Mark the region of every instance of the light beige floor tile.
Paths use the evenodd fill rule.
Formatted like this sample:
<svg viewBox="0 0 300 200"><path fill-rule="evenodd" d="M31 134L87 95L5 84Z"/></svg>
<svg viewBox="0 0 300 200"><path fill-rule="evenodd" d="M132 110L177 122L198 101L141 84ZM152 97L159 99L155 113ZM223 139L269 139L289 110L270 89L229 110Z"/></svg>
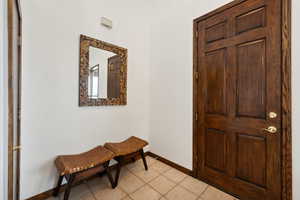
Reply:
<svg viewBox="0 0 300 200"><path fill-rule="evenodd" d="M161 195L149 186L147 185L144 186L129 196L134 200L159 200L161 196Z"/></svg>
<svg viewBox="0 0 300 200"><path fill-rule="evenodd" d="M153 180L149 182L149 186L150 185L157 191L161 194L164 195L172 189L176 184L163 176L160 176L158 177Z"/></svg>
<svg viewBox="0 0 300 200"><path fill-rule="evenodd" d="M134 173L140 172L145 170L145 169L142 159L140 159L136 161L127 165L126 167L129 171L133 173L136 172ZM146 158L148 167L149 168L157 162L157 160L152 158L152 157L147 156Z"/></svg>
<svg viewBox="0 0 300 200"><path fill-rule="evenodd" d="M158 161L152 165L152 168L155 170L160 173L163 173L170 169L171 169L171 167L167 165L166 164L159 161Z"/></svg>
<svg viewBox="0 0 300 200"><path fill-rule="evenodd" d="M160 200L168 200L164 197L161 197Z"/></svg>
<svg viewBox="0 0 300 200"><path fill-rule="evenodd" d="M146 183L144 182L140 179L134 175L132 174L128 174L128 175L124 177L119 180L119 187L124 191L129 194L133 193L135 191L141 187Z"/></svg>
<svg viewBox="0 0 300 200"><path fill-rule="evenodd" d="M145 169L143 165L139 163L142 163L139 161L134 162L136 163L132 163L128 165L127 164L127 169L132 173L136 173L138 172L145 171Z"/></svg>
<svg viewBox="0 0 300 200"><path fill-rule="evenodd" d="M145 167L144 166L142 160L137 160L137 161L127 164L126 167L129 171L130 170L134 168L138 168L136 167L141 168Z"/></svg>
<svg viewBox="0 0 300 200"><path fill-rule="evenodd" d="M95 186L102 185L106 185L111 187L111 185L107 177L106 176L103 176L99 177L95 177L86 182L86 184L90 187L88 188L93 188Z"/></svg>
<svg viewBox="0 0 300 200"><path fill-rule="evenodd" d="M95 200L95 198L92 193L89 189L87 185L83 183L84 184L77 185L79 186L72 187L71 192L69 198L71 200ZM47 200L63 200L64 196L64 193L60 193L58 197L52 197Z"/></svg>
<svg viewBox="0 0 300 200"><path fill-rule="evenodd" d="M126 167L122 167L120 173L120 175L119 180L127 176L132 174ZM115 177L116 171L117 170L113 170L111 173L113 177Z"/></svg>
<svg viewBox="0 0 300 200"><path fill-rule="evenodd" d="M100 188L102 189L98 188L100 189L96 191L94 191L94 194L97 200L107 200L105 199L114 200L120 200L126 196L126 193L125 193L118 188L113 189L111 188L104 188L106 189Z"/></svg>
<svg viewBox="0 0 300 200"><path fill-rule="evenodd" d="M149 167L147 171L143 169L143 170L138 171L134 171L133 173L145 182L147 183L148 182L159 176L160 174L151 167Z"/></svg>
<svg viewBox="0 0 300 200"><path fill-rule="evenodd" d="M178 183L184 179L187 175L173 168L169 170L164 173L163 175L169 179L175 182L176 183Z"/></svg>
<svg viewBox="0 0 300 200"><path fill-rule="evenodd" d="M177 186L173 189L168 193L167 192L166 198L169 200L196 200L197 198L198 197L194 194L188 191L182 187L181 186Z"/></svg>
<svg viewBox="0 0 300 200"><path fill-rule="evenodd" d="M136 165L138 166L133 167L127 170L131 171L130 172L135 174L140 172L145 171L145 168L141 166Z"/></svg>
<svg viewBox="0 0 300 200"><path fill-rule="evenodd" d="M122 199L123 200L133 200L128 196Z"/></svg>
<svg viewBox="0 0 300 200"><path fill-rule="evenodd" d="M154 157L147 156L146 159L148 166L150 166L156 163L157 161L158 163L157 159L153 158Z"/></svg>
<svg viewBox="0 0 300 200"><path fill-rule="evenodd" d="M125 197L126 197L126 193L122 191L122 190L118 188L112 189L112 188L108 181L107 182L103 181L100 180L102 179L95 179L92 181L88 182L88 184L92 192L96 198L98 200L107 200L105 199L114 200L120 200Z"/></svg>
<svg viewBox="0 0 300 200"><path fill-rule="evenodd" d="M209 186L207 190L201 195L201 198L204 200L234 200L235 198L215 188L211 186Z"/></svg>
<svg viewBox="0 0 300 200"><path fill-rule="evenodd" d="M188 176L179 184L183 187L192 192L198 196L203 193L203 192L208 186L207 184L192 177Z"/></svg>

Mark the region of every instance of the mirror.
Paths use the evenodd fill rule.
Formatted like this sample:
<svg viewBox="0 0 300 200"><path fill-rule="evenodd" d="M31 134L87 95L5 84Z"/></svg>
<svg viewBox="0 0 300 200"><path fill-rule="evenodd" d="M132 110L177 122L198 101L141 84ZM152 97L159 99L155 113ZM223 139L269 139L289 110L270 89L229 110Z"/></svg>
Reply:
<svg viewBox="0 0 300 200"><path fill-rule="evenodd" d="M112 105L126 105L126 88L127 58L127 50L123 48L98 40L85 36L81 35L80 44L80 91L79 106L89 106Z"/></svg>
<svg viewBox="0 0 300 200"><path fill-rule="evenodd" d="M89 71L88 90L88 94L89 98L104 98L102 99L111 98L118 98L120 95L120 78L119 74L120 70L120 56L112 52L102 50L91 46L89 49Z"/></svg>

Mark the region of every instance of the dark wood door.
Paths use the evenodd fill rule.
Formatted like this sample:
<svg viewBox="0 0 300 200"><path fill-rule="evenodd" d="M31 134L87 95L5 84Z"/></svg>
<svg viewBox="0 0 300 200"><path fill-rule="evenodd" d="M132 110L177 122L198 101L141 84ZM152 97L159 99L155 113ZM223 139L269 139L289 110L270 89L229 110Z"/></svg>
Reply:
<svg viewBox="0 0 300 200"><path fill-rule="evenodd" d="M119 54L108 59L108 77L107 92L108 98L119 98L120 96L120 68L121 62Z"/></svg>
<svg viewBox="0 0 300 200"><path fill-rule="evenodd" d="M213 15L209 15L196 22L197 40L196 38L197 69L199 73L196 102L198 114L197 125L197 139L198 157L197 176L243 199L256 200L281 200L281 91L281 0L248 0L239 2L235 5Z"/></svg>
<svg viewBox="0 0 300 200"><path fill-rule="evenodd" d="M21 99L21 14L19 2L18 0L9 0L8 3L8 124L8 189L8 200L19 200L19 191L20 169L20 121Z"/></svg>

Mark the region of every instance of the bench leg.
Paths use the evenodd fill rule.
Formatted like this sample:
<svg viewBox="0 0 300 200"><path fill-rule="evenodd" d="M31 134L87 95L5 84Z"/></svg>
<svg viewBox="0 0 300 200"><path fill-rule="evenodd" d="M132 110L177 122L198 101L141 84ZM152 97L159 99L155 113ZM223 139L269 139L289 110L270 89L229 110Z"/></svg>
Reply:
<svg viewBox="0 0 300 200"><path fill-rule="evenodd" d="M112 188L115 188L115 184L112 176L109 169L109 165L110 161L109 161L105 163L104 166L105 172L111 184Z"/></svg>
<svg viewBox="0 0 300 200"><path fill-rule="evenodd" d="M72 185L75 179L75 174L71 174L68 181L67 187L65 191L64 198L64 200L68 200L69 198L70 193L71 191Z"/></svg>
<svg viewBox="0 0 300 200"><path fill-rule="evenodd" d="M147 162L145 156L143 148L142 150L141 148L140 152L143 162L145 169L146 170L148 170L148 167Z"/></svg>
<svg viewBox="0 0 300 200"><path fill-rule="evenodd" d="M121 169L123 164L123 157L120 157L116 158L116 159L118 163L117 166L117 171L115 177L115 181L114 184L115 182L114 188L118 186L118 182L120 174Z"/></svg>
<svg viewBox="0 0 300 200"><path fill-rule="evenodd" d="M56 197L58 196L61 186L64 176L59 176L58 182L56 187L53 193L53 196Z"/></svg>
<svg viewBox="0 0 300 200"><path fill-rule="evenodd" d="M131 160L133 162L137 161L136 160L135 157L132 157Z"/></svg>

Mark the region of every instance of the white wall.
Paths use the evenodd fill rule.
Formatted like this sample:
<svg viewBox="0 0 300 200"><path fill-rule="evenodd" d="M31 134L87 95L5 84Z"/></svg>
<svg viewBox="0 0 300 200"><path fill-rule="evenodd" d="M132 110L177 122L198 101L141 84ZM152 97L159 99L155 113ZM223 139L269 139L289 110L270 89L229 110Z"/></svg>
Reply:
<svg viewBox="0 0 300 200"><path fill-rule="evenodd" d="M187 0L183 1L165 0L163 1L155 0L158 12L151 28L151 53L150 100L150 134L151 150L156 153L181 165L192 170L192 91L193 49L193 20L209 11L231 1L229 0L213 0L207 1Z"/></svg>
<svg viewBox="0 0 300 200"><path fill-rule="evenodd" d="M5 51L7 48L7 29L6 27L7 23L6 0L0 0L0 9L1 13L0 20L0 73L0 199L6 200L7 195L7 166L4 164L7 163L7 56L7 52Z"/></svg>
<svg viewBox="0 0 300 200"><path fill-rule="evenodd" d="M181 165L192 170L192 54L192 25L193 19L229 2L231 0L213 0L207 1L187 0L183 1L167 0L162 1L155 0L158 12L152 24L151 31L151 62L150 81L151 85L150 90L150 135L151 151L156 153ZM300 1L293 0L293 73L293 162L294 200L300 199L300 160L300 133L300 102L300 78L300 68L296 65L300 65L300 57L296 56L300 49L300 41L297 37L300 33L300 24L295 20L300 18Z"/></svg>
<svg viewBox="0 0 300 200"><path fill-rule="evenodd" d="M50 0L46 1L33 0L29 1L22 1L23 13L23 61L22 116L22 144L21 177L21 199L30 197L54 187L57 174L53 162L57 155L83 152L107 141L119 141L134 135L148 140L149 130L149 41L149 27L150 1L133 0L129 1L109 0L86 0L82 1L66 0ZM86 108L78 107L79 45L79 34L83 34L121 46L129 49L128 70L128 106L109 106ZM114 23L114 28L110 30L100 26L100 20L102 16L112 19Z"/></svg>

